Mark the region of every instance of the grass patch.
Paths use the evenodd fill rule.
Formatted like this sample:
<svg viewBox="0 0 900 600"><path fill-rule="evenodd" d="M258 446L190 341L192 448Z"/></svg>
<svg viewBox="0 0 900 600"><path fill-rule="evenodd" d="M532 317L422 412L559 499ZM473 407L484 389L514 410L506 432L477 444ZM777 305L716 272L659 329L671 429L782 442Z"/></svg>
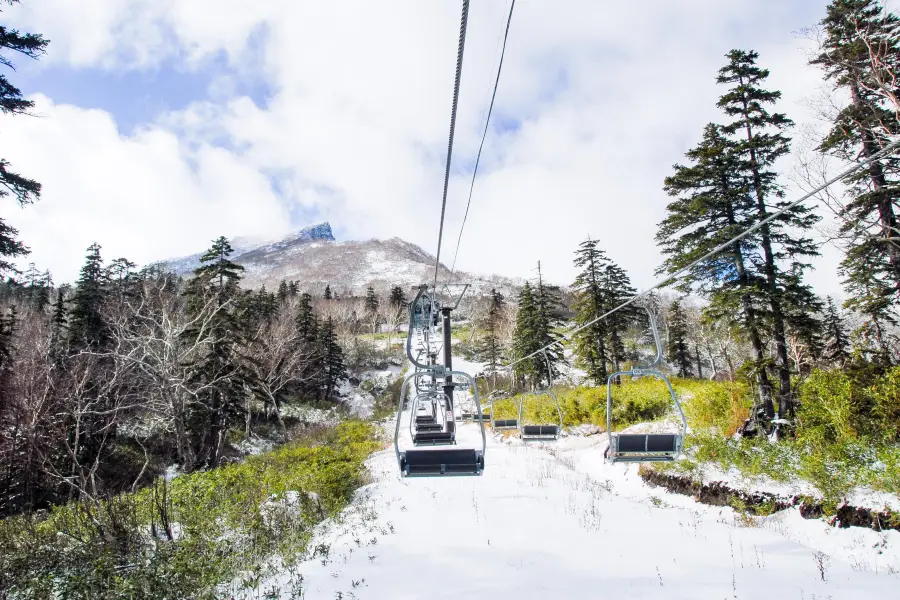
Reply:
<svg viewBox="0 0 900 600"><path fill-rule="evenodd" d="M244 573L255 573L257 579L267 562L277 555L288 565L302 557L315 523L338 513L365 479L364 460L379 447L373 425L358 421L346 422L301 441L290 443L272 452L209 471L183 475L139 491L96 502L74 502L53 508L48 514L16 517L0 522L0 598L215 598L218 586Z"/></svg>

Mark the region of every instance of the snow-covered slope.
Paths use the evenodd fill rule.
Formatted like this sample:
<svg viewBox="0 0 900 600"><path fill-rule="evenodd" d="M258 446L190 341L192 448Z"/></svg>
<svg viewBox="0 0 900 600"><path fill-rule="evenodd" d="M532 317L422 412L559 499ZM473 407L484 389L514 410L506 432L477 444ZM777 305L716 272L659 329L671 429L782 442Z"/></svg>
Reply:
<svg viewBox="0 0 900 600"><path fill-rule="evenodd" d="M456 600L478 598L529 600L554 598L739 599L883 599L900 597L900 533L855 528L835 529L822 522L802 519L796 510L784 511L747 525L731 508L710 507L647 485L637 476L637 465L605 465L602 460L604 436L570 436L555 442L530 444L489 436L485 472L479 477L400 479L393 448L375 454L368 463L374 482L358 491L355 503L337 520L321 525L313 543L316 556L261 584L259 590L281 589L281 597L365 599L369 600L419 598ZM469 424L459 428L460 445L480 444L477 426ZM401 447L411 447L406 432ZM291 588L306 595L290 596Z"/></svg>
<svg viewBox="0 0 900 600"><path fill-rule="evenodd" d="M279 240L255 241L238 238L231 241L235 251L231 259L245 267L243 285L250 287L265 285L270 289L278 285L282 280L297 281L301 288L319 292L328 284L337 294L360 293L370 285L381 291L395 285L413 287L433 278L434 257L415 245L396 237L386 240L348 241L336 241L329 223L321 223L303 229ZM521 282L494 276L477 276L466 273L458 273L453 280L473 283L477 291L488 291L494 286L506 294L511 293ZM198 266L201 253L186 257L164 261L163 265L181 275L186 275ZM445 280L450 273L442 264L438 276Z"/></svg>

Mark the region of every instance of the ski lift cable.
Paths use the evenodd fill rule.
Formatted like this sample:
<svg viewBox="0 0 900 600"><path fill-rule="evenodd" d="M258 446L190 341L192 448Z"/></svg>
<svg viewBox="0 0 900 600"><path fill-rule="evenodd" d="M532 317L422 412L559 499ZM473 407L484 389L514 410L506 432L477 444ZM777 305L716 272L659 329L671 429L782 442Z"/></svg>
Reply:
<svg viewBox="0 0 900 600"><path fill-rule="evenodd" d="M463 59L469 7L469 0L463 0L455 77L448 144L443 190L439 229L435 260L434 281L433 286L436 292L441 248L448 189L453 144L455 129Z"/></svg>
<svg viewBox="0 0 900 600"><path fill-rule="evenodd" d="M655 290L665 286L700 263L715 255L801 204L835 183L853 174L867 165L888 155L900 146L900 138L890 143L877 153L855 164L811 191L760 221L727 241L720 244L699 258L660 281L654 284L646 290L630 298L614 308L565 334L562 339L549 343L535 351L508 364L500 367L505 370L511 371L513 366L537 355L556 345L564 347L563 341L568 341L577 333L630 305Z"/></svg>
<svg viewBox="0 0 900 600"><path fill-rule="evenodd" d="M495 80L485 122L484 129L475 162L464 217L460 229L450 273L445 286L450 284L453 276L463 233L470 207L476 178L481 155L488 131L492 112L496 97L503 64L509 31L515 5L515 0L512 0L509 11Z"/></svg>

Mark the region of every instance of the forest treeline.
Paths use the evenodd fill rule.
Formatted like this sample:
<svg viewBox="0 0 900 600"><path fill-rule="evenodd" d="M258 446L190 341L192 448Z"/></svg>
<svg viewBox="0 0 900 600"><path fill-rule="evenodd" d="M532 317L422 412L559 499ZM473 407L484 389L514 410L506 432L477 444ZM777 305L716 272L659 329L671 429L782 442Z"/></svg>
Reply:
<svg viewBox="0 0 900 600"><path fill-rule="evenodd" d="M824 242L815 234L821 218L808 202L790 206L775 164L791 151L792 120L774 109L782 93L767 86L768 70L759 65L759 55L753 50L731 50L715 79L723 91L715 105L722 111L722 120L705 125L684 164L676 164L662 187L671 198L655 238L665 259L656 273L675 277L662 303L664 341L670 366L682 377L740 378L751 384L759 401L754 419L793 418L798 398L796 383L817 368L846 370L866 383L900 362L897 303L900 298L900 152L890 152L846 178L844 196L825 190L817 195L838 217L828 239L844 251L839 272L847 298L841 303L817 296L804 277ZM557 375L564 358L561 344L530 357L539 349L561 339L562 325L570 313L581 330L573 338L574 362L598 385L624 364L639 359L647 338L645 311L636 303L592 323L636 294L626 271L606 254L597 239L587 239L576 250L575 264L580 273L572 284L572 306L563 307L559 291L541 280L523 286L513 311L497 293L482 311L482 356L492 374L509 360L522 360L514 367L518 378L535 386ZM900 135L900 20L874 0L833 0L819 26L809 31L818 44L808 63L820 69L832 95L818 107L831 124L811 155L801 159L800 178L811 189L824 182L828 160L849 163L875 157ZM754 226L757 230L717 252L713 250ZM786 208L776 219L765 220Z"/></svg>

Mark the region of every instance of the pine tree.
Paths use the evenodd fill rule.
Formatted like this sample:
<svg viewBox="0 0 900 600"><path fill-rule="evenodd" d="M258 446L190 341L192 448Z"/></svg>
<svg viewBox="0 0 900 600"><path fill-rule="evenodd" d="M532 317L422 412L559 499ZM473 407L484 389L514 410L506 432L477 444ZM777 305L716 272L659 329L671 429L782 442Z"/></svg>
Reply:
<svg viewBox="0 0 900 600"><path fill-rule="evenodd" d="M559 373L558 364L565 362L563 347L558 343L563 337L555 330L565 323L562 317L563 306L558 286L548 285L543 282L540 265L538 261L538 281L534 291L534 299L537 309L538 318L537 325L537 335L540 347L546 347L545 351L535 358L543 363L543 373L548 375L547 384L552 385L552 379L557 377ZM542 377L537 379L534 385L540 385Z"/></svg>
<svg viewBox="0 0 900 600"><path fill-rule="evenodd" d="M331 285L326 285L326 286L323 297L326 300L332 300L332 292L330 286Z"/></svg>
<svg viewBox="0 0 900 600"><path fill-rule="evenodd" d="M823 354L824 358L830 362L839 366L843 366L850 357L850 345L843 319L831 296L827 296L826 303L824 323L825 341Z"/></svg>
<svg viewBox="0 0 900 600"><path fill-rule="evenodd" d="M366 315L372 325L373 345L373 349L374 351L376 341L375 338L379 320L378 307L379 309L379 299L372 287L368 287L366 293L364 304Z"/></svg>
<svg viewBox="0 0 900 600"><path fill-rule="evenodd" d="M668 357L676 366L680 377L686 378L691 376L691 359L687 339L688 333L686 316L681 304L681 300L674 300L669 308L668 323Z"/></svg>
<svg viewBox="0 0 900 600"><path fill-rule="evenodd" d="M642 320L640 308L633 304L620 309L606 317L606 327L609 337L608 345L610 358L615 372L619 370L623 361L628 358L624 344L624 334L631 325ZM604 297L607 303L606 311L612 310L637 294L636 290L632 285L626 271L614 262L610 261L605 265L603 275Z"/></svg>
<svg viewBox="0 0 900 600"><path fill-rule="evenodd" d="M484 325L486 333L481 341L479 349L482 359L486 361L485 373L490 375L496 374L503 358L503 351L500 339L500 327L505 307L505 300L503 295L495 289L492 289L490 303Z"/></svg>
<svg viewBox="0 0 900 600"><path fill-rule="evenodd" d="M292 298L296 297L299 291L299 287L297 281L291 281L288 286L288 295Z"/></svg>
<svg viewBox="0 0 900 600"><path fill-rule="evenodd" d="M395 307L398 313L404 310L408 302L408 301L401 286L398 285L391 288L389 301L391 306Z"/></svg>
<svg viewBox="0 0 900 600"><path fill-rule="evenodd" d="M76 285L75 292L71 300L71 308L69 314L69 336L71 346L77 348L85 347L98 348L105 346L109 339L109 334L107 326L101 313L101 309L106 297L105 281L102 260L100 253L100 246L96 243L89 246L86 261L80 272Z"/></svg>
<svg viewBox="0 0 900 600"><path fill-rule="evenodd" d="M541 349L540 322L539 309L530 283L526 281L517 298L517 307L516 324L513 335L512 351L514 360L521 361L514 366L515 373L520 377L530 381L535 385L540 381L546 371L543 356L538 355L528 359L524 358Z"/></svg>
<svg viewBox="0 0 900 600"><path fill-rule="evenodd" d="M312 299L311 295L307 293L302 293L297 305L297 312L295 318L295 326L299 339L312 343L317 338L318 332L318 319L312 307Z"/></svg>
<svg viewBox="0 0 900 600"><path fill-rule="evenodd" d="M219 237L200 259L201 264L196 270L185 291L189 315L198 317L202 312L206 318L195 319L195 325L185 331L185 337L195 343L200 336L208 336L204 349L190 363L191 381L203 389L196 414L191 415L192 426L201 432L199 455L209 467L217 465L224 449L227 426L241 415L244 387L251 384L251 377L241 363L239 350L243 340L243 333L235 304L240 294L238 285L243 268L229 259L233 251L227 238Z"/></svg>
<svg viewBox="0 0 900 600"><path fill-rule="evenodd" d="M748 193L748 185L735 144L724 137L719 126L709 123L704 129L701 142L685 154L692 164L688 166L674 165L675 174L665 179L665 192L676 199L668 204L666 218L660 223L656 238L666 258L658 272L674 274L752 225L755 213L755 203ZM757 267L761 262L758 250L758 236L751 235L733 243L727 249L703 260L680 276L675 285L684 292L693 290L710 301L704 312L705 319L741 326L751 343L754 354L754 370L759 386L760 401L767 416L774 416L769 369L763 336L766 310L761 292L765 282Z"/></svg>
<svg viewBox="0 0 900 600"><path fill-rule="evenodd" d="M285 305L290 294L289 287L286 281L282 280L279 285L277 296L279 305L283 306Z"/></svg>
<svg viewBox="0 0 900 600"><path fill-rule="evenodd" d="M320 330L318 343L323 361L323 394L325 399L329 399L340 382L347 379L347 373L343 355L343 351L337 340L333 319L329 316L323 322Z"/></svg>
<svg viewBox="0 0 900 600"><path fill-rule="evenodd" d="M757 53L753 51L732 50L726 56L730 62L718 72L717 82L731 87L718 101L718 107L735 120L721 128L726 133L733 136L734 146L755 203L755 222L763 221L771 212L787 207L783 191L777 184L777 175L772 168L777 159L789 153L789 138L782 133L793 124L784 114L768 112L764 106L776 103L782 94L777 91L767 91L761 87L769 75L768 70L756 66ZM762 291L769 308L772 331L778 363L779 387L779 412L784 417L792 417L794 412L786 334L786 314L791 308L785 304L787 299L811 293L802 280L802 270L811 266L805 261L818 254L814 242L805 235L819 219L807 206L800 204L760 229L759 244L763 261L761 269L766 284Z"/></svg>
<svg viewBox="0 0 900 600"><path fill-rule="evenodd" d="M820 25L824 34L819 53L809 62L824 69L826 80L849 95L850 102L835 115L833 127L819 146L820 151L847 161L871 158L900 132L900 122L876 91L876 67L869 58L869 45L881 49L882 68L900 74L900 18L886 11L876 0L832 0ZM891 353L885 331L897 322L896 299L900 291L900 245L897 241L900 216L900 158L895 154L876 161L846 179L850 199L843 211L840 233L846 245L846 253L839 270L849 297L845 305L867 318L858 336L872 340L875 352L888 361Z"/></svg>
<svg viewBox="0 0 900 600"><path fill-rule="evenodd" d="M21 33L16 30L0 26L0 64L13 69L11 59L2 53L6 50L12 51L33 59L38 59L44 54L49 41L44 39L40 34ZM42 186L37 182L17 174L9 170L10 163L0 157L0 198L13 194L19 205L23 206L39 200ZM0 218L0 273L18 273L10 260L31 253L23 243L16 239L19 232ZM26 114L35 105L33 101L23 99L21 91L8 80L5 74L0 73L0 111L4 114Z"/></svg>
<svg viewBox="0 0 900 600"><path fill-rule="evenodd" d="M575 321L577 326L582 326L596 319L605 313L609 303L604 294L604 285L605 267L609 260L603 251L597 247L598 241L589 239L581 243L576 253L575 266L581 269L573 285L575 295L573 307L575 311ZM609 373L607 365L610 361L607 345L607 320L600 319L575 334L575 348L580 364L585 370L588 376L598 385L605 384Z"/></svg>

